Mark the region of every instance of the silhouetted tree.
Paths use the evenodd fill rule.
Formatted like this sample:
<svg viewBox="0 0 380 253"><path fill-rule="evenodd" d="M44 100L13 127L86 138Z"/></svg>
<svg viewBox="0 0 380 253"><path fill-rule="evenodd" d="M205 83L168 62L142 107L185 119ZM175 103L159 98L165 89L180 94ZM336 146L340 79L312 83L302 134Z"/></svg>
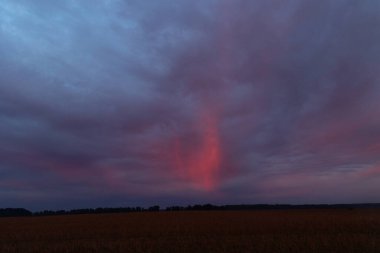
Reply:
<svg viewBox="0 0 380 253"><path fill-rule="evenodd" d="M0 217L15 217L26 216L30 216L33 214L30 211L23 208L6 208L4 209L0 209Z"/></svg>
<svg viewBox="0 0 380 253"><path fill-rule="evenodd" d="M148 211L155 212L159 211L160 210L160 206L156 205L154 206L152 206L148 208Z"/></svg>

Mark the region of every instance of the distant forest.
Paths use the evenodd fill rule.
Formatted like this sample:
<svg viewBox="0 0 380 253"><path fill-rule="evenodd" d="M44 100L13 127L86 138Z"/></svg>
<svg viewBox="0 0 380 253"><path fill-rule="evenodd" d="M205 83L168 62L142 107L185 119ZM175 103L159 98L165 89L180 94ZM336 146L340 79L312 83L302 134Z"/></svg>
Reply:
<svg viewBox="0 0 380 253"><path fill-rule="evenodd" d="M360 208L380 208L380 203L376 203L374 204L337 204L305 205L290 205L280 204L272 205L266 204L244 205L214 205L210 204L181 206L172 206L161 209L158 205L147 208L141 207L129 207L107 208L88 208L84 209L62 210L52 211L54 210L47 210L36 212L32 212L23 208L6 208L0 209L0 217L14 217L37 216L67 215L84 214L118 213L141 212L178 211L221 211L264 210L309 209L345 209L352 210Z"/></svg>

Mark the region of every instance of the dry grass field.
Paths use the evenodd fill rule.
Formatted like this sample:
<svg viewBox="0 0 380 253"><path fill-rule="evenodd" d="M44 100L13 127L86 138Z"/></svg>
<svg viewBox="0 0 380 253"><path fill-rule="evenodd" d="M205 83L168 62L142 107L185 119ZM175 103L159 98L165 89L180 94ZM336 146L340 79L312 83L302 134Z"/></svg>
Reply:
<svg viewBox="0 0 380 253"><path fill-rule="evenodd" d="M13 218L0 218L0 253L48 253L91 252L95 253L112 252L160 252L164 253L177 252L223 252L227 253L242 252L256 252L261 253L272 252L313 253L336 252L349 253L380 252L380 210L361 210L298 210L250 211L168 212L112 214L100 214Z"/></svg>

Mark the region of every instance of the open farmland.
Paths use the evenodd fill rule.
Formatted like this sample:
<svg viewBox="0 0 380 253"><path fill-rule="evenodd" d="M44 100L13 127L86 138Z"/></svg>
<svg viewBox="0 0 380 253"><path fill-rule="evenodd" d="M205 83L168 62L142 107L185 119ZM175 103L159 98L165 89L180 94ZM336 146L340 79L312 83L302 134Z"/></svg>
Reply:
<svg viewBox="0 0 380 253"><path fill-rule="evenodd" d="M216 211L172 212L152 212L117 214L98 214L34 217L10 218L0 218L0 253L29 253L106 252L224 252L228 253L239 252L303 252L353 252L380 252L380 210L356 209L358 210L284 210L262 211Z"/></svg>

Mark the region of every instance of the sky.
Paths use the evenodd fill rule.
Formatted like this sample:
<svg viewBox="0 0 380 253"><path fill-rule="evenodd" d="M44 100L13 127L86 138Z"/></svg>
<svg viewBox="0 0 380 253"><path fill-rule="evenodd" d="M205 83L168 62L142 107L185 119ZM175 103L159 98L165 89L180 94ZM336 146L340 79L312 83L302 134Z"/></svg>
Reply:
<svg viewBox="0 0 380 253"><path fill-rule="evenodd" d="M294 204L380 202L380 1L376 0L141 0L0 0L0 207L23 207L35 210L114 206L182 205L200 203L226 204L285 203Z"/></svg>

